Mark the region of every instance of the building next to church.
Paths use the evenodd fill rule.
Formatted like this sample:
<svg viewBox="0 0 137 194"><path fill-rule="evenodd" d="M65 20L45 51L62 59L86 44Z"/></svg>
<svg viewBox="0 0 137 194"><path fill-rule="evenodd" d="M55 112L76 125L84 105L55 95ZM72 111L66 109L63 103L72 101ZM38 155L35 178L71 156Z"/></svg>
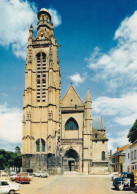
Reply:
<svg viewBox="0 0 137 194"><path fill-rule="evenodd" d="M32 25L30 26L25 71L25 85L24 96L23 119L22 148L22 153L23 155L22 160L23 170L33 169L34 170L55 169L59 168L63 171L74 171L92 174L104 174L108 173L108 162L107 158L108 146L108 140L106 137L106 130L103 125L103 121L102 116L98 121L92 119L92 100L88 89L85 101L84 103L77 93L72 84L61 101L61 82L60 63L58 55L58 45L54 35L54 27L52 22L51 24L51 16L47 9L43 8L38 14L37 35L35 39L33 36L33 29Z"/></svg>
<svg viewBox="0 0 137 194"><path fill-rule="evenodd" d="M128 144L122 147L121 148L117 147L117 151L109 158L112 160L113 166L113 170L114 172L118 172L119 174L124 171L122 170L125 169L124 165L124 161L126 153L127 153L129 152L130 144ZM125 161L125 163L129 162L130 161Z"/></svg>

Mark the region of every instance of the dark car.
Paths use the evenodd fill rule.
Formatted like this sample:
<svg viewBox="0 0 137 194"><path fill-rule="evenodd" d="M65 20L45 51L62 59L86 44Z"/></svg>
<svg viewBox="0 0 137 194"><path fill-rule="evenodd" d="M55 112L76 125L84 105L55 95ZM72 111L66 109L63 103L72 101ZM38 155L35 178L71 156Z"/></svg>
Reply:
<svg viewBox="0 0 137 194"><path fill-rule="evenodd" d="M115 178L113 182L113 186L117 189L122 190L125 188L130 188L135 186L134 181L134 174L129 172L122 172L120 176L120 177Z"/></svg>

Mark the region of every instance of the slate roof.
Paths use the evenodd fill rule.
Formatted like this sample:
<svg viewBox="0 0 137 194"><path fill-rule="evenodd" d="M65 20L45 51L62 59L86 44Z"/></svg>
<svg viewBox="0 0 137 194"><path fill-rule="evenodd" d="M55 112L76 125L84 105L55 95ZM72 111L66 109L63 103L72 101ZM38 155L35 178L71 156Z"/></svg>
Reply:
<svg viewBox="0 0 137 194"><path fill-rule="evenodd" d="M93 128L97 130L101 130L104 129L102 116L97 116L99 117L94 117L92 123Z"/></svg>
<svg viewBox="0 0 137 194"><path fill-rule="evenodd" d="M101 133L101 132L93 128L92 129L92 140L108 140L108 138L107 138L102 134ZM97 133L97 138L95 137L95 133Z"/></svg>

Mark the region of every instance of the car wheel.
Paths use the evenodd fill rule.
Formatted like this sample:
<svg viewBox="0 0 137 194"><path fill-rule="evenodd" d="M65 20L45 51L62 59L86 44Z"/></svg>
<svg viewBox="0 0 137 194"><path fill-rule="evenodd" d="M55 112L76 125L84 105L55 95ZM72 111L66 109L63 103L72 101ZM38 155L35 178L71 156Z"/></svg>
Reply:
<svg viewBox="0 0 137 194"><path fill-rule="evenodd" d="M121 192L124 188L123 184L119 184L118 187L118 188Z"/></svg>
<svg viewBox="0 0 137 194"><path fill-rule="evenodd" d="M15 194L15 192L16 191L13 190L9 191L9 194Z"/></svg>

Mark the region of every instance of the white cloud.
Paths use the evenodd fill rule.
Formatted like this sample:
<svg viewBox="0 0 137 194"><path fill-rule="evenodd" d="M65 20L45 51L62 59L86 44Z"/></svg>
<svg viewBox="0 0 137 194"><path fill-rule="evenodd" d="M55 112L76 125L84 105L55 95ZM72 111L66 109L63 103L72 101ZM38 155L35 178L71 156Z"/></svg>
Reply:
<svg viewBox="0 0 137 194"><path fill-rule="evenodd" d="M48 11L50 12L53 24L54 24L54 28L55 27L59 26L62 22L61 21L61 17L58 12L57 10L49 8Z"/></svg>
<svg viewBox="0 0 137 194"><path fill-rule="evenodd" d="M101 53L98 47L95 48L93 53L91 55L88 60L88 67L96 72L94 79L99 80L104 80L109 88L111 88L111 90L119 88L121 86L129 84L135 84L137 81L137 54L136 56L137 50L137 12L133 12L135 13L130 17L126 17L128 18L124 19L115 33L114 39L118 41L116 47L112 48L107 52L109 53Z"/></svg>
<svg viewBox="0 0 137 194"><path fill-rule="evenodd" d="M127 135L129 131L130 130L126 129L122 131L117 133L115 137L111 137L111 136L112 135L108 134L109 141L108 142L108 151L113 150L113 154L116 150L116 147L122 147L128 144L129 144L129 142L127 136Z"/></svg>
<svg viewBox="0 0 137 194"><path fill-rule="evenodd" d="M114 98L103 96L99 97L94 101L93 102L93 108L94 112L98 114L99 113L104 115L105 116L113 116L112 120L117 123L123 126L129 125L133 125L134 122L137 117L137 93L129 93L127 94L122 96L118 98Z"/></svg>
<svg viewBox="0 0 137 194"><path fill-rule="evenodd" d="M0 19L1 17L0 24L0 45L8 47L11 43L13 52L17 57L21 57L25 59L26 55L26 50L28 37L30 24L34 24L35 27L37 22L36 17L36 9L34 5L27 2L28 1L20 0L1 0L0 3Z"/></svg>
<svg viewBox="0 0 137 194"><path fill-rule="evenodd" d="M7 47L10 45L12 46L12 50L14 54L18 57L23 57L21 58L26 59L27 43L28 42L29 30L30 25L32 24L35 31L37 24L37 9L33 2L31 3L25 0L0 0L0 45ZM55 9L49 9L50 12L52 17L53 23L55 27L61 24L61 17Z"/></svg>
<svg viewBox="0 0 137 194"><path fill-rule="evenodd" d="M7 144L12 143L19 143L21 142L22 134L22 110L16 107L8 107L7 103L2 104L4 105L0 105L0 142L7 142Z"/></svg>
<svg viewBox="0 0 137 194"><path fill-rule="evenodd" d="M77 85L84 82L86 78L87 74L85 73L83 74L83 78L79 73L75 73L74 75L69 76L69 78L73 83L74 81L74 85Z"/></svg>
<svg viewBox="0 0 137 194"><path fill-rule="evenodd" d="M9 96L5 93L2 93L2 96L7 97Z"/></svg>

